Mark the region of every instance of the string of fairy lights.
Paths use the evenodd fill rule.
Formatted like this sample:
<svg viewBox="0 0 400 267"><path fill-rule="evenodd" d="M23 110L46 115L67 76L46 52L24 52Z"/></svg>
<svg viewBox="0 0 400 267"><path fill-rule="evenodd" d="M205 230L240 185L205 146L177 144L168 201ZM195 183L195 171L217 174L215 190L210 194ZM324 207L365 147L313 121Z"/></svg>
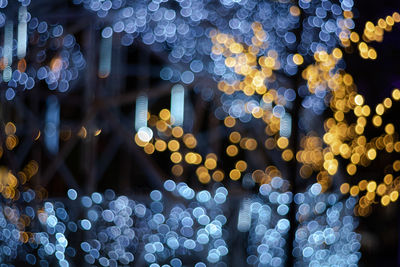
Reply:
<svg viewBox="0 0 400 267"><path fill-rule="evenodd" d="M352 51L352 42L363 59L376 60L379 54L370 43L383 41L384 33L391 31L400 20L400 15L396 12L378 20L376 24L368 21L361 35L356 33L352 0L328 1L299 0L296 4L289 1L175 1L72 0L74 4L96 13L102 22L98 78L105 79L112 74L112 45L117 40L128 47L140 42L150 47L154 53L166 52L170 64L161 68L159 79L171 84L171 105L158 110L150 106L149 96L144 91L136 98L134 143L150 156L168 155L171 179L165 180L162 190L154 190L143 199L137 196L125 196L110 190L81 195L78 188L71 188L62 200L47 199L48 192L42 186L31 183L40 166L33 160L16 173L6 166L0 167L0 260L4 266L14 266L15 262L44 266L77 266L76 262L83 261L90 265L113 266L138 264L152 266L230 266L231 245L237 231L246 233L246 263L253 266L284 266L293 255L294 266L320 266L325 264L341 266L356 266L361 257L357 216L369 216L375 203L385 206L398 200L400 187L400 162L396 157L400 150L396 122L386 120L386 116L400 99L400 90L396 89L374 108L367 104L364 96L358 93L355 80L345 69L344 53ZM73 81L78 79L87 64L76 38L65 31L62 25L49 23L28 13L30 1L19 0L16 15L7 13L8 1L0 1L0 30L4 36L0 63L2 96L12 104L24 91L43 86L67 94ZM194 94L213 104L212 114L226 133L222 155L208 147L207 141L194 132L187 118L190 101L186 94L193 87ZM35 141L43 137L50 153L57 154L59 142L65 133L60 133L60 104L56 96L47 98L44 130L34 136ZM17 134L17 122L4 122L4 136L0 148L0 159L13 152L20 142ZM359 172L370 167L383 154L390 157L391 161L380 177L354 179ZM309 186L302 192L291 192L295 177L291 177L279 166L289 166L294 162L299 165L298 176L309 181ZM240 199L237 208L229 204L233 199L227 181L258 192ZM254 163L248 158L261 150L279 154L278 162ZM210 190L197 191L179 180L188 174ZM297 148L293 142L293 125L299 125L303 134ZM200 81L208 75L215 83L210 89ZM373 137L367 136L368 126L381 133ZM77 134L83 139L87 137L86 127ZM295 112L300 114L299 123L292 120ZM302 78L300 84L293 83L293 76ZM258 125L257 131L242 131ZM290 230L294 231L294 240L290 240ZM301 104L300 110L295 110L297 101ZM321 125L312 124L312 120L319 120ZM224 163L226 156L232 164ZM294 208L294 218L289 217ZM102 133L100 128L93 135Z"/></svg>

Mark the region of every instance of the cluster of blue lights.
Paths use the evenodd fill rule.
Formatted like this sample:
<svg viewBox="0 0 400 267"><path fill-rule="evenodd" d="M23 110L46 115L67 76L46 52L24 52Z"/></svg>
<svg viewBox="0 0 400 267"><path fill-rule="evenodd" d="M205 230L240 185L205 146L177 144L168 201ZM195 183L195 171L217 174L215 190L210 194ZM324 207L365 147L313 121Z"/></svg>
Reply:
<svg viewBox="0 0 400 267"><path fill-rule="evenodd" d="M288 218L289 206L292 200L292 192L284 192L284 188L287 188L288 182L279 177L275 177L270 184L265 184L260 187L258 196L250 201L248 208L249 218L249 232L247 252L248 252L247 263L253 266L284 266L287 256L286 252L287 240L287 234L291 226Z"/></svg>
<svg viewBox="0 0 400 267"><path fill-rule="evenodd" d="M151 266L182 266L189 255L199 260L197 266L205 266L203 262L214 263L220 262L229 251L226 241L227 233L223 228L228 219L224 216L224 206L227 199L227 188L217 187L212 195L209 191L196 192L184 183L175 184L171 179L164 183L165 192L169 197L164 196L161 191L155 190L150 193L150 198L142 203L125 196L118 196L111 190L107 190L102 194L96 192L88 196L79 196L75 189L68 190L68 201L45 202L36 213L32 206L39 204L31 200L35 198L32 190L23 193L26 207L19 210L6 206L1 210L0 225L1 250L0 255L2 262L26 262L33 265L48 266L55 264L62 266L69 266L77 254L82 254L86 263L101 266L117 266L145 262ZM17 221L24 216L29 216L30 223L29 227L33 235L27 240L23 240ZM171 200L171 196L182 199L178 202Z"/></svg>
<svg viewBox="0 0 400 267"><path fill-rule="evenodd" d="M306 55L307 54L312 56L316 51L326 51L330 52L333 48L337 47L339 38L342 33L350 34L350 30L354 29L355 24L352 18L345 18L343 15L343 11L352 11L354 3L353 0L330 1L326 0L318 1L304 0L300 0L299 5L304 11L306 15L306 19L304 21L300 44L298 48L299 53Z"/></svg>
<svg viewBox="0 0 400 267"><path fill-rule="evenodd" d="M162 191L156 190L152 191L149 196L139 201L125 196L118 196L111 190L107 190L102 194L96 192L88 196L79 196L76 190L68 189L68 199L39 203L33 190L23 192L20 199L12 205L3 198L0 216L0 258L5 267L21 262L44 267L56 265L69 266L82 257L89 264L99 266L114 266L138 264L146 264L153 267L160 266L180 267L195 262L197 267L212 265L228 266L224 258L230 252L230 231L227 227L230 217L227 202L228 192L225 187L215 187L212 192L205 190L196 192L186 184L167 180ZM304 193L299 193L294 196L288 190L289 182L279 177L274 177L271 182L260 187L258 195L243 200L237 216L237 231L248 232L247 251L247 264L258 266L283 266L287 259L287 238L291 225L288 219L290 203L294 200L297 206L296 219L299 223L296 229L293 254L296 260L296 266L322 266L326 263L339 266L356 266L360 256L360 235L354 232L358 222L354 219L353 212L356 199L339 200L339 195L321 193L321 185L315 184Z"/></svg>
<svg viewBox="0 0 400 267"><path fill-rule="evenodd" d="M151 206L152 214L148 221L149 228L149 232L144 235L145 247L145 261L154 267L166 264L176 267L189 264L197 259L200 267L204 260L214 264L220 262L224 256L228 254L229 250L226 241L227 233L223 228L227 221L223 211L223 205L226 200L228 192L226 188L218 186L212 195L209 191L201 191L196 193L184 183L175 184L172 180L167 180L164 185L165 189L177 197L182 198L187 202L176 204L168 203L160 191L153 191L150 196L152 200ZM191 255L192 259L188 262L185 256ZM164 213L161 213L163 205L165 208Z"/></svg>
<svg viewBox="0 0 400 267"><path fill-rule="evenodd" d="M216 108L214 112L215 116L219 119L222 120L228 115L239 120L244 123L249 122L253 118L252 114L255 109L269 110L276 118L283 118L288 111L292 106L293 101L296 99L296 92L290 88L280 87L277 91L277 96L276 103L266 102L256 95L248 96L240 91L233 94L222 94L220 97L221 106ZM209 99L213 94L209 92L201 90L195 88L195 91L200 93L205 100Z"/></svg>
<svg viewBox="0 0 400 267"><path fill-rule="evenodd" d="M348 35L355 26L351 16L345 16L344 12L353 10L353 0L321 1L300 0L296 6L289 1L257 1L253 0L239 1L222 0L218 1L205 0L197 1L184 0L174 1L149 0L135 1L126 1L74 0L75 4L82 5L87 9L95 12L109 24L102 31L103 38L110 38L113 32L120 34L122 44L129 46L136 39L149 46L156 52L166 52L171 63L184 63L177 67L167 66L161 69L160 78L174 83L197 84L196 80L205 75L214 77L218 81L223 80L230 84L243 78L226 65L224 55L212 53L212 45L210 33L215 29L219 32L233 36L236 42L242 43L246 47L253 45L253 32L251 26L254 21L260 23L265 34L265 46L260 47L256 56L261 57L274 50L280 66L276 73L280 76L294 76L299 70L293 59L295 53L302 55L306 63L312 62L315 51L330 51L335 47L340 47L340 36ZM247 103L255 101L261 109L269 108L263 106L259 97L250 97L241 92L236 92L221 100L221 106L214 112L220 120L229 115L246 123L251 120L251 111L246 110ZM319 94L297 93L304 98L303 107L312 110L317 114L322 114L327 105L328 93L324 91ZM196 85L197 91L205 101L210 101L220 93ZM270 88L292 87L283 79L266 80L265 85ZM274 115L280 118L292 108L289 102L274 108Z"/></svg>
<svg viewBox="0 0 400 267"><path fill-rule="evenodd" d="M302 26L299 21L299 14L292 14L289 9L294 5L288 1L277 1L263 2L251 0L243 1L212 1L208 0L196 1L145 1L127 1L115 0L111 1L89 0L74 0L74 4L82 4L85 8L97 12L99 17L107 17L111 24L103 30L103 38L109 38L113 32L122 34L121 41L123 45L131 45L134 39L139 38L144 44L151 45L155 51L170 51L169 58L172 63L181 62L189 64L192 71L198 72L202 71L228 79L232 73L226 68L221 55L217 56L211 53L211 42L209 36L210 30L214 28L221 32L233 35L240 42L248 46L252 44L252 36L251 23L260 22L267 35L266 40L268 47L260 50L259 55L265 55L270 50L277 51L282 68L287 75L294 75L297 71L297 66L292 62L293 51L297 51L304 56L313 56L314 52L321 50L328 51L337 46L341 32L348 32L355 27L352 19L343 17L343 11L351 11L353 6L353 0L327 1L317 1L303 0L299 1L299 7L306 17ZM165 71L161 75L164 79L179 80L177 72ZM300 38L295 35L299 28L301 28ZM199 59L202 65L196 66Z"/></svg>
<svg viewBox="0 0 400 267"><path fill-rule="evenodd" d="M14 22L6 17L5 13L0 12L0 26L4 32L4 45L0 47L0 57L2 57L3 71L0 77L1 87L5 89L5 99L12 100L19 91L30 90L35 87L35 84L43 82L50 90L57 90L61 92L69 91L70 83L78 78L79 71L85 67L85 60L73 35L65 34L63 26L56 24L49 24L34 17L27 11L27 7L31 1L20 1L20 8L18 14L18 21ZM18 28L18 34L14 37L14 27Z"/></svg>
<svg viewBox="0 0 400 267"><path fill-rule="evenodd" d="M299 222L295 235L293 254L296 258L296 266L356 266L361 256L359 249L361 236L354 231L358 224L354 217L353 211L358 199L351 197L343 200L339 199L340 195L333 193L321 193L321 186L318 184L314 184L304 193L299 193L294 196L294 200L297 206L296 218Z"/></svg>

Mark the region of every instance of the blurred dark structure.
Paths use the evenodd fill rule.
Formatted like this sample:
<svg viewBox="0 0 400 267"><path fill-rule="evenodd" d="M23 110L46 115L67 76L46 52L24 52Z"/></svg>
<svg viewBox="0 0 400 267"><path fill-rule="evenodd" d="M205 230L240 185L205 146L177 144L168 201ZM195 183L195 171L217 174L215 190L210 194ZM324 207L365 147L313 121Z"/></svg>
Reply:
<svg viewBox="0 0 400 267"><path fill-rule="evenodd" d="M60 152L54 157L46 149L42 138L34 140L39 130L43 128L42 122L45 115L45 102L51 91L35 89L20 96L14 107L5 102L1 103L2 121L8 121L12 118L18 125L25 125L17 128L17 133L21 138L15 157L11 154L4 156L11 164L12 169L17 170L31 159L37 160L40 168L35 182L47 188L50 197L63 197L69 187L77 188L84 193L112 188L122 194L143 194L160 187L170 175L168 161L161 156L149 157L132 142L134 130L134 105L140 89L146 88L151 106L162 106L169 101L170 84L160 80L159 75L161 69L168 61L167 57L159 53L155 54L146 46L136 41L129 49L116 42L113 46L111 75L106 79L97 79L100 38L99 31L103 26L96 15L61 0L48 0L30 4L30 13L51 22L63 22L68 32L76 35L87 61L86 75L81 77L68 94L59 96L61 108L61 133ZM353 75L359 90L366 98L366 102L373 105L389 95L393 88L400 85L400 27L396 25L391 33L386 34L382 43L371 45L379 52L378 60L365 62L355 53L346 56L347 71ZM359 232L363 235L361 266L400 266L399 242L400 238L400 222L399 203L394 203L387 207L375 206L372 216L360 219ZM226 133L218 127L220 122L209 115L212 103L205 102L190 90L191 106L195 110L193 132L202 135L200 142L213 147L215 151L221 151L221 141L226 140ZM366 0L354 3L358 12L356 20L357 32L361 32L367 20L373 21L394 11L400 10L400 2L391 0L378 1ZM245 194L242 187L227 180L227 186L238 196ZM192 181L188 172L185 181L193 187L206 187ZM215 86L214 82L211 78L202 82ZM189 66L175 66L183 70ZM398 106L396 110L395 118L400 111ZM380 175L380 169L376 169L376 175ZM100 129L101 133L95 136L95 132Z"/></svg>

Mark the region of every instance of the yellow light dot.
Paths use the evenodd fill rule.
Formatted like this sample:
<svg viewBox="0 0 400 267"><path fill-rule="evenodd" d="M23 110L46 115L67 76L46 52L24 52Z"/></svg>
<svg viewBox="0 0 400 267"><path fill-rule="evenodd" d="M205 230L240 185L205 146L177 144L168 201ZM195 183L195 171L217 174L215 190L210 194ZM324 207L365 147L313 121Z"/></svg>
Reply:
<svg viewBox="0 0 400 267"><path fill-rule="evenodd" d="M373 160L375 159L377 154L375 149L372 148L368 150L367 155L368 159Z"/></svg>
<svg viewBox="0 0 400 267"><path fill-rule="evenodd" d="M245 171L247 168L247 163L245 161L241 160L239 161L235 164L235 168L239 170L241 172Z"/></svg>
<svg viewBox="0 0 400 267"><path fill-rule="evenodd" d="M216 40L220 43L224 43L228 40L228 36L226 34L220 33L218 35L217 33Z"/></svg>
<svg viewBox="0 0 400 267"><path fill-rule="evenodd" d="M349 74L345 74L343 77L343 81L345 84L345 85L349 86L353 84L353 79L351 75Z"/></svg>
<svg viewBox="0 0 400 267"><path fill-rule="evenodd" d="M162 109L159 114L159 116L162 120L166 121L170 119L170 111L167 109Z"/></svg>
<svg viewBox="0 0 400 267"><path fill-rule="evenodd" d="M159 139L157 140L156 140L155 144L155 148L156 150L161 152L166 150L167 146L165 141Z"/></svg>
<svg viewBox="0 0 400 267"><path fill-rule="evenodd" d="M238 54L242 52L243 50L243 46L241 44L234 42L236 43L232 43L229 47L229 50L233 53Z"/></svg>
<svg viewBox="0 0 400 267"><path fill-rule="evenodd" d="M352 196L357 196L359 192L359 187L357 186L352 186L350 190L351 197Z"/></svg>
<svg viewBox="0 0 400 267"><path fill-rule="evenodd" d="M360 116L362 115L362 107L360 106L358 106L354 108L354 114L359 117Z"/></svg>
<svg viewBox="0 0 400 267"><path fill-rule="evenodd" d="M192 152L190 152L186 154L185 157L185 161L190 164L194 164L196 161L196 154Z"/></svg>
<svg viewBox="0 0 400 267"><path fill-rule="evenodd" d="M225 65L228 67L234 67L236 63L236 59L232 57L227 57L225 60Z"/></svg>
<svg viewBox="0 0 400 267"><path fill-rule="evenodd" d="M386 18L386 22L389 26L393 26L395 21L394 20L391 16L387 16Z"/></svg>
<svg viewBox="0 0 400 267"><path fill-rule="evenodd" d="M293 57L293 61L296 65L300 65L303 64L304 60L302 56L299 54L295 54Z"/></svg>
<svg viewBox="0 0 400 267"><path fill-rule="evenodd" d="M176 140L172 140L168 142L168 149L171 151L175 151L179 150L180 146L179 142Z"/></svg>
<svg viewBox="0 0 400 267"><path fill-rule="evenodd" d="M171 161L174 163L180 163L182 160L182 155L178 152L173 152L170 157Z"/></svg>
<svg viewBox="0 0 400 267"><path fill-rule="evenodd" d="M291 149L287 149L283 151L282 154L282 158L283 160L288 161L292 160L294 155Z"/></svg>
<svg viewBox="0 0 400 267"><path fill-rule="evenodd" d="M359 42L360 39L358 34L356 32L352 32L350 35L350 40L355 43Z"/></svg>
<svg viewBox="0 0 400 267"><path fill-rule="evenodd" d="M386 188L387 188L385 184L381 184L377 187L377 191L376 189L378 195L381 196L386 192Z"/></svg>
<svg viewBox="0 0 400 267"><path fill-rule="evenodd" d="M368 192L366 193L366 197L369 201L373 201L375 197L375 192Z"/></svg>
<svg viewBox="0 0 400 267"><path fill-rule="evenodd" d="M177 126L178 127L174 127L172 130L172 134L175 138L179 138L182 137L183 133L183 129L181 127Z"/></svg>
<svg viewBox="0 0 400 267"><path fill-rule="evenodd" d="M265 144L264 144L267 149L271 150L275 148L276 143L274 139L275 138L268 138L265 142Z"/></svg>
<svg viewBox="0 0 400 267"><path fill-rule="evenodd" d="M396 23L399 22L400 22L400 14L398 12L394 12L392 16L394 20Z"/></svg>
<svg viewBox="0 0 400 267"><path fill-rule="evenodd" d="M385 108L389 109L387 108L391 108L392 104L392 102L390 98L385 98L384 102L383 100L383 106L384 104Z"/></svg>
<svg viewBox="0 0 400 267"><path fill-rule="evenodd" d="M155 150L154 145L150 143L148 143L144 148L145 153L149 154L153 154Z"/></svg>
<svg viewBox="0 0 400 267"><path fill-rule="evenodd" d="M377 54L375 50L376 49L370 48L368 51L368 57L373 60L375 60L377 58Z"/></svg>
<svg viewBox="0 0 400 267"><path fill-rule="evenodd" d="M394 202L398 199L399 195L399 192L398 191L394 191L390 193L390 199L393 203Z"/></svg>
<svg viewBox="0 0 400 267"><path fill-rule="evenodd" d="M365 180L363 180L359 182L358 186L361 191L363 191L367 189L368 182Z"/></svg>
<svg viewBox="0 0 400 267"><path fill-rule="evenodd" d="M384 104L378 104L375 109L376 113L376 114L381 115L384 113L385 109L383 105Z"/></svg>
<svg viewBox="0 0 400 267"><path fill-rule="evenodd" d="M367 188L368 192L374 192L377 186L376 182L374 181L372 181L368 183Z"/></svg>
<svg viewBox="0 0 400 267"><path fill-rule="evenodd" d="M16 147L18 143L18 139L17 136L13 135L10 135L6 137L6 146L8 150L12 150Z"/></svg>
<svg viewBox="0 0 400 267"><path fill-rule="evenodd" d="M207 167L206 169L204 166L199 166L196 170L196 174L199 175L202 173L208 173Z"/></svg>
<svg viewBox="0 0 400 267"><path fill-rule="evenodd" d="M393 124L390 123L386 125L385 128L385 132L390 135L394 134L394 131L395 129Z"/></svg>
<svg viewBox="0 0 400 267"><path fill-rule="evenodd" d="M354 15L352 11L347 11L347 10L343 12L343 16L346 18L353 18Z"/></svg>
<svg viewBox="0 0 400 267"><path fill-rule="evenodd" d="M336 112L335 112L334 116L337 122L338 121L343 121L344 119L344 113L342 111L338 111Z"/></svg>
<svg viewBox="0 0 400 267"><path fill-rule="evenodd" d="M370 111L371 111L369 106L368 105L364 105L362 108L362 112L361 110L363 116L367 116L366 117L370 115Z"/></svg>
<svg viewBox="0 0 400 267"><path fill-rule="evenodd" d="M338 59L342 58L343 54L341 50L339 48L335 48L332 52L332 55L337 59Z"/></svg>
<svg viewBox="0 0 400 267"><path fill-rule="evenodd" d="M233 118L229 116L225 118L224 121L225 126L231 128L234 126L235 126L236 122L237 121Z"/></svg>
<svg viewBox="0 0 400 267"><path fill-rule="evenodd" d="M393 179L393 175L389 174L385 175L384 179L384 183L387 185L390 185L392 183Z"/></svg>
<svg viewBox="0 0 400 267"><path fill-rule="evenodd" d="M275 59L271 57L266 57L264 63L267 68L273 68L275 65Z"/></svg>
<svg viewBox="0 0 400 267"><path fill-rule="evenodd" d="M342 194L347 194L349 191L350 187L348 183L344 183L340 186L340 190Z"/></svg>
<svg viewBox="0 0 400 267"><path fill-rule="evenodd" d="M166 122L162 120L160 120L156 122L156 126L157 130L161 132L165 132L168 128L168 126Z"/></svg>
<svg viewBox="0 0 400 267"><path fill-rule="evenodd" d="M216 170L212 175L212 179L217 182L221 182L224 178L224 173L222 171L218 170Z"/></svg>
<svg viewBox="0 0 400 267"><path fill-rule="evenodd" d="M365 52L368 51L368 47L366 43L365 42L361 42L358 47L361 52Z"/></svg>
<svg viewBox="0 0 400 267"><path fill-rule="evenodd" d="M400 142L396 142L394 146L394 148L396 152L400 152ZM1 158L1 154L0 156Z"/></svg>
<svg viewBox="0 0 400 267"><path fill-rule="evenodd" d="M102 130L100 129L98 129L94 131L93 135L95 136L99 136L101 134Z"/></svg>
<svg viewBox="0 0 400 267"><path fill-rule="evenodd" d="M252 138L248 138L245 143L245 147L246 149L251 151L256 149L257 147L257 142L256 140Z"/></svg>
<svg viewBox="0 0 400 267"><path fill-rule="evenodd" d="M231 157L236 156L238 154L238 150L237 146L233 145L229 145L226 150L227 155Z"/></svg>
<svg viewBox="0 0 400 267"><path fill-rule="evenodd" d="M400 171L400 160L396 160L395 162L394 160L393 166L393 170L397 172L398 171Z"/></svg>
<svg viewBox="0 0 400 267"><path fill-rule="evenodd" d="M377 127L381 126L382 124L382 118L380 116L376 115L374 116L372 121L374 126Z"/></svg>
<svg viewBox="0 0 400 267"><path fill-rule="evenodd" d="M287 147L289 143L289 142L288 138L284 137L280 137L279 139L278 137L277 144L280 149L283 149Z"/></svg>
<svg viewBox="0 0 400 267"><path fill-rule="evenodd" d="M295 6L291 6L289 10L291 15L294 16L298 16L300 15L300 11L299 7Z"/></svg>
<svg viewBox="0 0 400 267"><path fill-rule="evenodd" d="M216 160L213 158L209 158L207 159L206 159L204 164L207 169L212 170L216 168L217 164Z"/></svg>
<svg viewBox="0 0 400 267"><path fill-rule="evenodd" d="M147 142L145 142L143 141L139 138L137 132L135 135L135 142L138 146L143 147L149 143Z"/></svg>
<svg viewBox="0 0 400 267"><path fill-rule="evenodd" d="M240 170L234 169L230 171L229 175L232 180L236 180L240 179L241 175L241 172L239 171Z"/></svg>
<svg viewBox="0 0 400 267"><path fill-rule="evenodd" d="M238 143L240 141L241 137L240 133L236 132L232 132L229 137L229 140L233 143Z"/></svg>
<svg viewBox="0 0 400 267"><path fill-rule="evenodd" d="M208 174L210 173L202 173L202 174L198 176L199 181L204 184L209 183L211 179L210 175Z"/></svg>
<svg viewBox="0 0 400 267"><path fill-rule="evenodd" d="M387 206L390 202L390 197L387 195L383 196L381 199L381 203L383 206Z"/></svg>
<svg viewBox="0 0 400 267"><path fill-rule="evenodd" d="M196 157L196 159L194 163L194 164L198 165L202 162L202 158L200 154L196 153L194 153Z"/></svg>
<svg viewBox="0 0 400 267"><path fill-rule="evenodd" d="M356 165L355 165L351 163L349 164L348 164L347 168L346 168L349 175L353 175L357 172L357 168Z"/></svg>
<svg viewBox="0 0 400 267"><path fill-rule="evenodd" d="M392 92L392 98L397 101L400 100L400 90L398 89L394 89Z"/></svg>
<svg viewBox="0 0 400 267"><path fill-rule="evenodd" d="M300 169L300 176L303 178L307 178L311 176L313 171L311 167L307 165L303 165Z"/></svg>
<svg viewBox="0 0 400 267"><path fill-rule="evenodd" d="M183 167L182 166L178 164L179 165L174 165L171 170L171 172L172 172L174 176L178 177L182 175L183 171Z"/></svg>
<svg viewBox="0 0 400 267"><path fill-rule="evenodd" d="M16 128L15 124L11 122L7 122L4 129L6 135L14 135L16 132Z"/></svg>
<svg viewBox="0 0 400 267"><path fill-rule="evenodd" d="M378 26L383 29L385 29L387 24L386 25L386 21L381 18L381 19L378 20Z"/></svg>
<svg viewBox="0 0 400 267"><path fill-rule="evenodd" d="M197 145L197 141L193 135L191 134L185 134L183 138L183 141L188 148L192 149L196 147Z"/></svg>

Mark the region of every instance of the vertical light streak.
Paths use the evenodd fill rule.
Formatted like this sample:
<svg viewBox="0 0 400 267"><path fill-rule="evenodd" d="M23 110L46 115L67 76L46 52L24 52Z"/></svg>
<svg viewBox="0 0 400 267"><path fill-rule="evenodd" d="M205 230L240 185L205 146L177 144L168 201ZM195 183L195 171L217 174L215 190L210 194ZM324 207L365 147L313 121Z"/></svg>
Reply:
<svg viewBox="0 0 400 267"><path fill-rule="evenodd" d="M59 147L59 135L60 113L60 106L58 100L55 96L50 96L47 100L47 108L45 120L45 128L44 132L45 136L45 143L46 147L51 154L57 154Z"/></svg>
<svg viewBox="0 0 400 267"><path fill-rule="evenodd" d="M280 136L284 137L289 138L291 135L292 119L290 114L286 113L285 114L281 119L280 122Z"/></svg>
<svg viewBox="0 0 400 267"><path fill-rule="evenodd" d="M237 229L241 232L245 232L249 231L251 224L251 219L250 208L251 202L249 199L245 199L242 203L242 204L239 211Z"/></svg>
<svg viewBox="0 0 400 267"><path fill-rule="evenodd" d="M25 6L21 6L19 10L19 15L18 34L17 53L18 58L20 59L24 58L26 54L27 42L27 10Z"/></svg>
<svg viewBox="0 0 400 267"><path fill-rule="evenodd" d="M10 65L11 67L12 61L13 40L13 23L12 21L8 21L5 26L4 33L4 59L3 57L5 68L3 72L3 79L6 83L7 82L11 79L12 71Z"/></svg>
<svg viewBox="0 0 400 267"><path fill-rule="evenodd" d="M147 127L148 102L148 98L146 95L142 95L138 97L137 97L136 101L135 120L135 128L137 132L138 136L141 141L146 142L150 141L153 136L153 133L151 129Z"/></svg>
<svg viewBox="0 0 400 267"><path fill-rule="evenodd" d="M147 121L148 103L148 99L146 95L142 95L138 97L137 97L136 101L135 120L135 127L136 131L143 127L147 127Z"/></svg>
<svg viewBox="0 0 400 267"><path fill-rule="evenodd" d="M184 92L184 88L181 84L177 84L175 85L174 85L171 91L171 119L172 125L178 126L182 126L184 118L184 100L185 96Z"/></svg>
<svg viewBox="0 0 400 267"><path fill-rule="evenodd" d="M98 74L100 78L104 78L108 77L111 71L112 50L112 34L110 37L106 38L103 37L101 41L100 50L100 58L99 69Z"/></svg>

